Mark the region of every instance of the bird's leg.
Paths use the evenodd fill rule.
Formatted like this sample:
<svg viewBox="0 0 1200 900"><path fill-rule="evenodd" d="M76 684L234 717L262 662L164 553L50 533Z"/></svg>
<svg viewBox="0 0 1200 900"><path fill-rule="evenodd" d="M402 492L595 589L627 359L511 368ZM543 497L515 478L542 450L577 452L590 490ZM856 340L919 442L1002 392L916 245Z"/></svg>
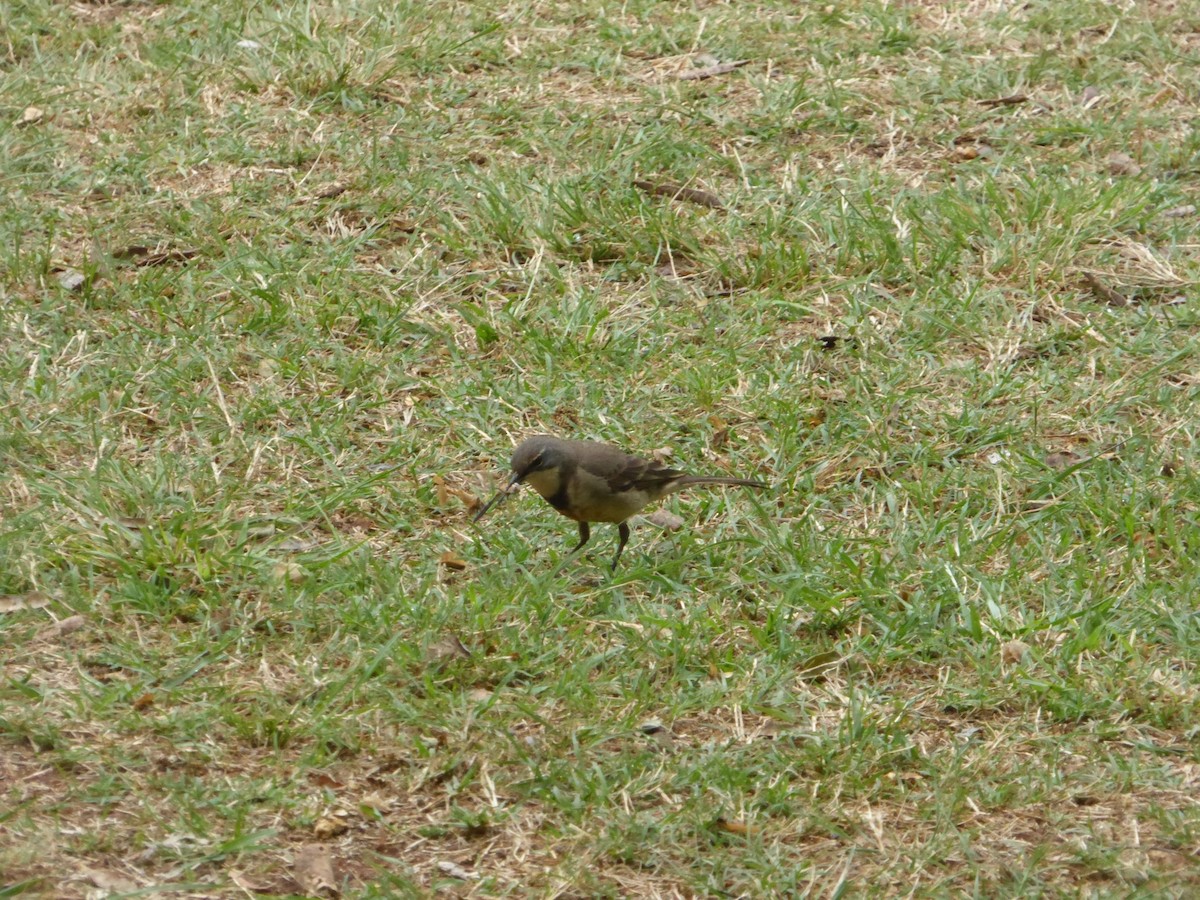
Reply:
<svg viewBox="0 0 1200 900"><path fill-rule="evenodd" d="M630 528L626 522L621 522L618 526L618 531L619 539L617 551L612 563L612 572L616 570L617 564L624 548L630 536Z"/></svg>
<svg viewBox="0 0 1200 900"><path fill-rule="evenodd" d="M580 539L578 543L569 551L573 554L582 548L587 543L590 538L590 530L588 522L580 521L578 524Z"/></svg>

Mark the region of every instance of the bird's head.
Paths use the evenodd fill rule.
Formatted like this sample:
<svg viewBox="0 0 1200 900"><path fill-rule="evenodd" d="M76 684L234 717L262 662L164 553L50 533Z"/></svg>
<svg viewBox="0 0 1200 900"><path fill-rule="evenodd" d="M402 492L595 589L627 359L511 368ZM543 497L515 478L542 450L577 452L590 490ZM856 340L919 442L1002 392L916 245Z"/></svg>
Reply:
<svg viewBox="0 0 1200 900"><path fill-rule="evenodd" d="M511 461L512 476L508 484L497 493L474 517L474 521L479 521L488 510L505 499L512 488L526 480L530 475L560 467L563 461L563 441L548 435L540 435L529 438L519 445L514 452ZM545 490L545 485L537 484L539 491Z"/></svg>
<svg viewBox="0 0 1200 900"><path fill-rule="evenodd" d="M546 435L539 435L528 438L516 448L511 459L512 479L511 484L522 483L530 474L555 468L561 464L562 448L559 439Z"/></svg>

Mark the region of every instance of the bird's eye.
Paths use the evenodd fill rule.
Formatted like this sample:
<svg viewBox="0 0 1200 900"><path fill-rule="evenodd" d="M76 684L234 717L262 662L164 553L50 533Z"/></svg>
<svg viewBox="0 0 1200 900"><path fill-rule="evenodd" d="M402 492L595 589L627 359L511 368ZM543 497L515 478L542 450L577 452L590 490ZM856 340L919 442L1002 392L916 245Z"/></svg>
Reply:
<svg viewBox="0 0 1200 900"><path fill-rule="evenodd" d="M542 454L539 454L533 458L532 465L535 466L539 466L542 462Z"/></svg>

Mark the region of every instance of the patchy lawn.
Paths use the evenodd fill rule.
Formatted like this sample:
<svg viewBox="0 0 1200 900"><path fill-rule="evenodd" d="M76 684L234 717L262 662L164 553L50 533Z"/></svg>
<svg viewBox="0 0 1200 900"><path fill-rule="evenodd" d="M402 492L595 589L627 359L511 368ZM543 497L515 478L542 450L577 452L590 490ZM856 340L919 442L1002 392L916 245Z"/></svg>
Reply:
<svg viewBox="0 0 1200 900"><path fill-rule="evenodd" d="M1190 895L1200 891L1200 613L1199 136L1200 3L500 3L72 3L27 0L0 20L0 720L0 896L467 896ZM474 526L470 515L502 482L513 443L536 431L611 441L694 472L766 479L772 491L694 490L668 502L682 529L638 522L618 572L608 573L616 529L599 524L586 554L569 557L576 529L527 489Z"/></svg>

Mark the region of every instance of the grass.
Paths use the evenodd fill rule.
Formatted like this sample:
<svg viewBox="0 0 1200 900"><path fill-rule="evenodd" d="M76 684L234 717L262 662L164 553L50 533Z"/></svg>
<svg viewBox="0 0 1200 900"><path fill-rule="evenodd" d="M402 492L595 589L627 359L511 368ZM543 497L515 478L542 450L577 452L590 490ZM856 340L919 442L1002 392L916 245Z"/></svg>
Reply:
<svg viewBox="0 0 1200 900"><path fill-rule="evenodd" d="M0 596L0 895L288 896L312 890L291 868L307 844L325 844L342 896L1072 895L1186 896L1200 886L1198 650L1197 280L1196 4L799 4L525 3L75 4L22 0L0 21ZM515 440L538 431L609 440L694 471L766 478L773 492L695 491L668 504L688 524L672 533L639 523L617 573L608 574L616 529L597 526L588 554L568 559L575 527L527 491L472 526L469 503L496 490ZM645 191L634 180L710 191L723 210ZM747 65L709 80L679 80L690 69L743 58Z"/></svg>

